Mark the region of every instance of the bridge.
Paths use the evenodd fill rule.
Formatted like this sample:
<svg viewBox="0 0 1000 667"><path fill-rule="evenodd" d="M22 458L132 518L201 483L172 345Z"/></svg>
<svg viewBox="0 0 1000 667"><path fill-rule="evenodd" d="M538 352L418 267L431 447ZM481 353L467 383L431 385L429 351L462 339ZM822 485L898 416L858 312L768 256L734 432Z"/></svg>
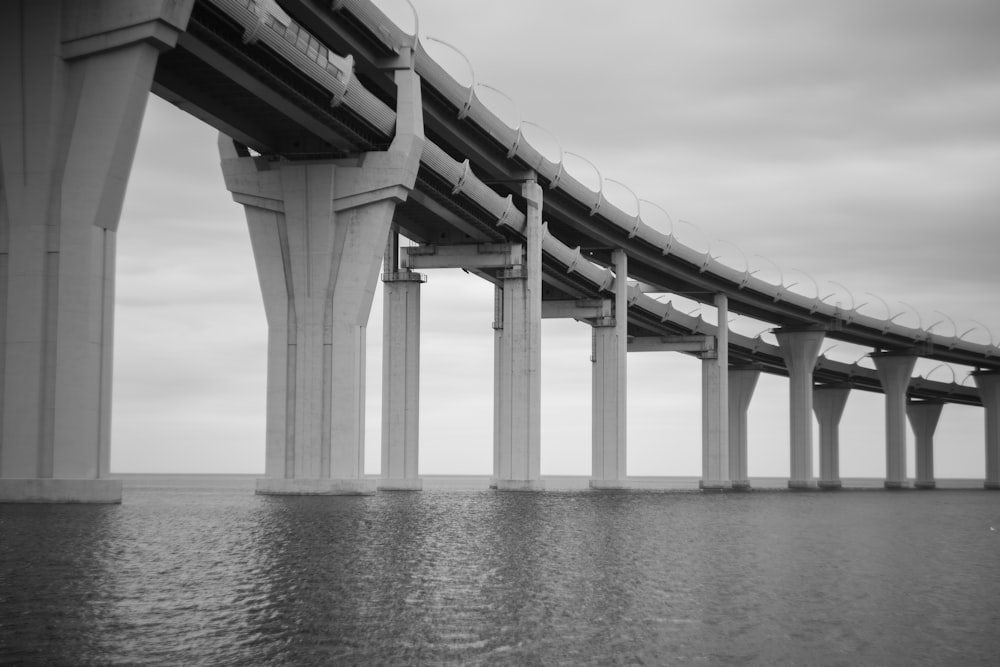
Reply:
<svg viewBox="0 0 1000 667"><path fill-rule="evenodd" d="M540 320L547 316L588 322L593 332L592 488L625 487L627 353L689 353L702 362L702 489L748 488L746 413L760 372L788 376L790 384L790 488L839 488L838 427L849 391L885 394L886 488L907 486L905 436L908 419L916 437L916 487L933 488L933 434L944 404L978 405L985 409L986 488L1000 488L1000 369L998 348L875 317L797 293L679 242L673 231L647 223L639 197L628 211L566 171L563 158L542 154L519 127L510 127L428 56L422 45L363 0L337 2L244 0L97 1L5 4L1 83L10 94L2 101L3 207L0 211L0 374L0 500L117 501L121 483L109 478L114 236L146 98L150 90L220 130L219 151L227 186L246 213L268 321L266 476L258 482L259 493L369 493L380 489L417 489L420 270L460 267L495 285L494 476L497 489L540 490ZM363 477L364 328L380 274L385 292L382 479ZM976 388L911 376L918 357L976 368ZM819 354L826 338L871 348L875 369L834 361ZM732 312L774 325L777 345L738 334L726 325ZM717 313L714 325L653 297L667 292L707 303ZM813 479L813 415L820 423L820 478Z"/></svg>

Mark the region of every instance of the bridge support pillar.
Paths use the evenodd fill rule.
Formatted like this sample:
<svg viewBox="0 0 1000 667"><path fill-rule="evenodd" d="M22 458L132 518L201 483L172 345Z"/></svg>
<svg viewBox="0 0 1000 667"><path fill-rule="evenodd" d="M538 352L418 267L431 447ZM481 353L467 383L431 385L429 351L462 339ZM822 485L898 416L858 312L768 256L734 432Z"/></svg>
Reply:
<svg viewBox="0 0 1000 667"><path fill-rule="evenodd" d="M985 455L986 471L984 487L988 489L1000 490L1000 371L994 370L975 371L973 375L977 385L985 411Z"/></svg>
<svg viewBox="0 0 1000 667"><path fill-rule="evenodd" d="M415 182L423 140L419 79L411 69L395 72L398 94L396 136L387 152L366 153L354 159L300 163L251 157L228 137L220 136L219 147L226 184L236 202L244 204L268 323L266 477L257 481L257 494L340 494L374 493L377 481L364 478L365 330L396 203L404 201Z"/></svg>
<svg viewBox="0 0 1000 667"><path fill-rule="evenodd" d="M173 47L188 18L192 2L147 2L138 7L123 0L96 0L90 3L50 2L0 3L0 143L3 155L0 177L0 502L121 502L121 481L107 479L110 472L110 435L115 246L122 203L159 52Z"/></svg>
<svg viewBox="0 0 1000 667"><path fill-rule="evenodd" d="M839 426L850 392L850 387L846 385L818 385L813 390L813 408L819 427L820 476L818 486L822 489L840 489L842 485L839 473Z"/></svg>
<svg viewBox="0 0 1000 667"><path fill-rule="evenodd" d="M702 490L719 490L731 488L729 420L728 323L728 300L725 294L717 294L714 299L718 314L718 322L715 349L702 354L702 449L703 471L699 486Z"/></svg>
<svg viewBox="0 0 1000 667"><path fill-rule="evenodd" d="M420 336L420 286L426 280L422 274L406 270L399 270L395 259L398 234L392 233L387 255L386 268L382 278L384 286L383 315L383 351L381 479L377 482L379 490L421 490L422 484L418 470L419 448L419 358Z"/></svg>
<svg viewBox="0 0 1000 667"><path fill-rule="evenodd" d="M779 347L789 373L790 419L790 462L791 474L788 484L789 488L809 488L813 486L812 436L813 432L813 371L824 337L823 330L786 328L775 331Z"/></svg>
<svg viewBox="0 0 1000 667"><path fill-rule="evenodd" d="M627 354L628 258L623 249L612 252L615 272L613 318L593 321L592 380L592 474L589 486L594 489L611 489L622 488L627 474L627 403Z"/></svg>
<svg viewBox="0 0 1000 667"><path fill-rule="evenodd" d="M906 414L915 436L916 472L915 489L933 489L936 485L934 473L933 448L933 436L943 408L943 403L939 401L913 401L906 404Z"/></svg>
<svg viewBox="0 0 1000 667"><path fill-rule="evenodd" d="M502 292L498 292L497 313L501 320L494 325L499 353L496 367L495 390L495 434L494 455L497 490L528 491L545 489L540 477L540 392L541 296L542 190L535 180L523 184L523 193L527 201L525 262L502 272Z"/></svg>
<svg viewBox="0 0 1000 667"><path fill-rule="evenodd" d="M749 489L747 445L748 441L748 430L747 419L749 406L760 375L760 369L751 365L730 367L728 374L729 451L729 472L733 489Z"/></svg>
<svg viewBox="0 0 1000 667"><path fill-rule="evenodd" d="M907 487L906 466L906 393L917 357L911 354L890 352L871 355L875 364L885 396L886 462L886 478L883 486L888 489L898 489Z"/></svg>

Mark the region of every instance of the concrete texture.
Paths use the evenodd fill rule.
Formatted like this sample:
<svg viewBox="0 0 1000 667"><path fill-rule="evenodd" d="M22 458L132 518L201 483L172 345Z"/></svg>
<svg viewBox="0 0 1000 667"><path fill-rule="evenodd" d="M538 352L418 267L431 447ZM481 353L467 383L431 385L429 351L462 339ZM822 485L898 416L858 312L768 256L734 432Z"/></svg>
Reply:
<svg viewBox="0 0 1000 667"><path fill-rule="evenodd" d="M943 407L943 403L934 401L916 401L906 404L906 414L915 436L915 466L916 477L913 487L921 489L933 489L936 485L934 471L934 455L933 438Z"/></svg>
<svg viewBox="0 0 1000 667"><path fill-rule="evenodd" d="M0 134L3 150L0 215L0 471L6 500L38 501L50 493L52 501L115 502L120 498L120 484L97 480L109 471L112 331L114 296L115 239L125 190L159 51L171 48L186 23L193 2L100 0L91 3L59 2L3 3L0 7Z"/></svg>
<svg viewBox="0 0 1000 667"><path fill-rule="evenodd" d="M379 489L420 488L418 467L419 459L419 387L420 351L420 286L424 280L423 275L413 272L396 270L383 275L384 292L383 307L383 354L381 471L384 478L379 484Z"/></svg>
<svg viewBox="0 0 1000 667"><path fill-rule="evenodd" d="M324 494L368 488L362 484L364 465L365 331L396 204L405 200L415 182L423 140L419 77L411 70L395 71L398 94L396 135L388 151L369 153L351 159L297 163L250 157L225 136L220 136L219 146L225 183L236 201L244 205L268 323L267 419L265 479L258 486L258 493Z"/></svg>
<svg viewBox="0 0 1000 667"><path fill-rule="evenodd" d="M1000 490L1000 372L994 371L981 371L972 373L977 384L985 410L985 450L986 472L984 483L985 489Z"/></svg>
<svg viewBox="0 0 1000 667"><path fill-rule="evenodd" d="M850 392L850 387L837 385L815 386L813 393L813 408L819 427L820 476L818 482L819 487L825 489L836 489L842 486L839 469L839 426Z"/></svg>
<svg viewBox="0 0 1000 667"><path fill-rule="evenodd" d="M733 488L749 489L747 448L748 444L748 429L747 422L749 406L760 375L760 369L752 366L729 367L729 380L728 384L729 398L729 454L730 476Z"/></svg>
<svg viewBox="0 0 1000 667"><path fill-rule="evenodd" d="M823 330L780 329L775 332L779 347L789 373L790 421L790 476L788 487L794 489L809 488L813 486L812 438L813 432L813 371L824 337Z"/></svg>
<svg viewBox="0 0 1000 667"><path fill-rule="evenodd" d="M522 187L527 203L525 234L524 264L502 272L502 292L497 324L499 357L495 366L495 395L497 402L495 417L495 470L499 490L515 490L520 483L533 484L540 476L541 404L540 348L541 344L541 278L542 190L535 181L527 181Z"/></svg>
<svg viewBox="0 0 1000 667"><path fill-rule="evenodd" d="M731 488L729 453L730 448L729 429L728 314L728 298L723 294L717 294L714 299L718 314L717 338L714 350L704 353L702 357L702 489Z"/></svg>
<svg viewBox="0 0 1000 667"><path fill-rule="evenodd" d="M906 393L917 357L911 354L883 353L872 355L885 396L886 462L886 488L903 488L907 486L906 467Z"/></svg>
<svg viewBox="0 0 1000 667"><path fill-rule="evenodd" d="M592 488L611 488L626 476L627 452L627 299L628 295L627 272L627 255L618 249L613 254L615 269L613 318L603 318L592 323L593 346L592 363Z"/></svg>

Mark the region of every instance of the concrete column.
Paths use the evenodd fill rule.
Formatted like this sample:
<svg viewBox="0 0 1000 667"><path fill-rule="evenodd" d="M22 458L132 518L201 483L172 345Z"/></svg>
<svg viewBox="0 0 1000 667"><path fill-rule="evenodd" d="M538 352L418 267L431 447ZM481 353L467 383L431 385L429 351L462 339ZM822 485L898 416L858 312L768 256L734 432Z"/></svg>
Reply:
<svg viewBox="0 0 1000 667"><path fill-rule="evenodd" d="M527 201L525 259L522 266L507 270L503 275L502 323L500 365L497 437L495 452L498 467L496 485L497 490L540 490L545 487L540 478L540 449L541 387L540 364L541 324L541 274L542 190L534 180L524 183L523 193Z"/></svg>
<svg viewBox="0 0 1000 667"><path fill-rule="evenodd" d="M933 437L944 404L939 401L914 401L906 404L906 413L915 436L916 472L915 489L933 489L936 485L934 473L933 448Z"/></svg>
<svg viewBox="0 0 1000 667"><path fill-rule="evenodd" d="M419 79L411 69L395 72L398 95L396 136L387 152L367 153L351 160L296 162L250 157L227 137L220 137L219 146L225 182L235 201L244 204L269 327L266 477L257 481L258 494L330 494L375 492L376 480L364 478L365 330L395 206L405 200L416 179L423 139Z"/></svg>
<svg viewBox="0 0 1000 667"><path fill-rule="evenodd" d="M813 409L819 425L820 475L818 486L823 489L838 489L842 487L839 471L839 425L851 388L846 385L822 385L814 388L813 395Z"/></svg>
<svg viewBox="0 0 1000 667"><path fill-rule="evenodd" d="M494 333L494 365L493 420L493 470L490 482L490 488L496 489L500 473L500 423L503 418L502 409L508 407L502 398L507 392L505 381L505 374L501 371L504 367L503 360L503 298L504 292L502 284L495 286L494 295L494 320L492 326Z"/></svg>
<svg viewBox="0 0 1000 667"><path fill-rule="evenodd" d="M885 488L892 489L904 488L907 484L906 471L906 393L917 357L910 354L888 353L879 353L871 355L875 364L885 396L886 462L886 478L884 484Z"/></svg>
<svg viewBox="0 0 1000 667"><path fill-rule="evenodd" d="M781 329L776 332L779 347L789 373L790 419L790 470L789 488L808 488L813 486L812 438L813 430L813 384L812 375L824 336L823 330L801 329Z"/></svg>
<svg viewBox="0 0 1000 667"><path fill-rule="evenodd" d="M984 484L985 489L1000 490L1000 371L994 370L984 370L973 373L985 411L985 456L986 472Z"/></svg>
<svg viewBox="0 0 1000 667"><path fill-rule="evenodd" d="M382 278L384 286L383 313L382 454L381 478L378 483L379 490L419 490L423 487L418 468L419 448L419 361L420 339L420 285L426 280L422 274L406 270L399 270L394 253L399 236L393 232L386 261L386 270Z"/></svg>
<svg viewBox="0 0 1000 667"><path fill-rule="evenodd" d="M729 455L730 478L734 489L749 489L747 446L748 436L747 418L749 405L760 375L760 369L755 365L729 367L728 387Z"/></svg>
<svg viewBox="0 0 1000 667"><path fill-rule="evenodd" d="M729 436L728 339L728 300L725 294L716 294L715 300L718 316L717 336L715 350L702 354L702 433L703 471L699 486L702 490L718 490L731 488L729 452L730 446Z"/></svg>
<svg viewBox="0 0 1000 667"><path fill-rule="evenodd" d="M613 255L615 274L614 318L595 321L592 329L593 341L592 358L592 476L589 487L597 489L621 488L627 475L627 353L628 259L624 250L614 250Z"/></svg>
<svg viewBox="0 0 1000 667"><path fill-rule="evenodd" d="M158 53L173 46L187 22L192 2L151 1L137 5L121 0L96 0L87 3L46 1L0 3L0 141L3 165L0 174L0 502L120 502L121 482L105 478L109 475L115 242L124 195Z"/></svg>

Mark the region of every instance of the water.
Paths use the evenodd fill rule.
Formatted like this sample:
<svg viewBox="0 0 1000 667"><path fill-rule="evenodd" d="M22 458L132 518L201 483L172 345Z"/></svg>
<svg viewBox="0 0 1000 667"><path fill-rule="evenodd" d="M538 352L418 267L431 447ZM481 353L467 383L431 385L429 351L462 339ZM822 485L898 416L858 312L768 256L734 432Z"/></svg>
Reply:
<svg viewBox="0 0 1000 667"><path fill-rule="evenodd" d="M122 506L0 505L0 664L116 665L631 664L995 665L1000 651L1000 494L979 491L702 494L689 492L556 492L528 494L464 491L382 494L371 497L257 497L245 489L160 487L126 488Z"/></svg>

